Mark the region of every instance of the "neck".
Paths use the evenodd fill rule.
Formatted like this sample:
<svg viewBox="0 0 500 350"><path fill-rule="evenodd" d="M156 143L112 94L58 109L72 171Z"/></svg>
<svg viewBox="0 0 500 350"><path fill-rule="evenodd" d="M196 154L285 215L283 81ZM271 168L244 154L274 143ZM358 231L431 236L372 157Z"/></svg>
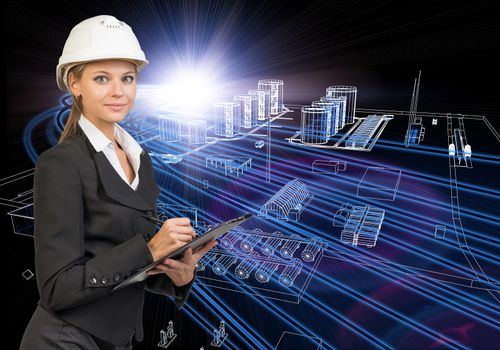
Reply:
<svg viewBox="0 0 500 350"><path fill-rule="evenodd" d="M115 123L113 122L108 122L98 118L88 117L90 116L84 116L92 123L111 141L115 144L116 147L117 143L114 134Z"/></svg>

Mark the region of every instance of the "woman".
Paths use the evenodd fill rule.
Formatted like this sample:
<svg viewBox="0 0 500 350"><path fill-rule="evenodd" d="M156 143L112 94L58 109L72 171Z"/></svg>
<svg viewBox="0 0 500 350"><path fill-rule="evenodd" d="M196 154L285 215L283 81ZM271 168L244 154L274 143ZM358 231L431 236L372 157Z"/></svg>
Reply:
<svg viewBox="0 0 500 350"><path fill-rule="evenodd" d="M217 243L211 242L195 253L188 249L180 260L167 259L151 272L147 280L112 292L114 287L147 265L192 240L195 235L188 218L175 218L165 221L158 232L144 216L156 216L156 205L159 189L154 180L153 169L149 156L129 134L117 124L125 118L135 101L137 73L148 62L134 34L129 26L111 16L98 16L83 21L73 28L67 40L57 68L57 81L60 89L70 92L74 100L68 121L57 145L41 154L37 162L35 173L34 193L36 270L40 301L23 337L21 349L130 349L133 334L138 341L143 340L142 317L144 289L157 293L174 296L177 306L181 307L188 295L194 279L195 265L202 256Z"/></svg>

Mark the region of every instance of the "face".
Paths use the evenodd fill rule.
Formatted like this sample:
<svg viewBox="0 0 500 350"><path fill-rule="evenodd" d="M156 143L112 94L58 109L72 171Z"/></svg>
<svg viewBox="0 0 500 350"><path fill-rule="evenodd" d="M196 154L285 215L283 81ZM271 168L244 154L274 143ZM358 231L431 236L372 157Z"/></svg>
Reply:
<svg viewBox="0 0 500 350"><path fill-rule="evenodd" d="M74 96L82 96L83 112L86 117L96 125L100 125L122 121L131 109L136 97L136 77L137 79L136 67L133 63L121 60L107 60L95 62L87 63L84 69L81 79L77 80L71 73L68 77L69 87Z"/></svg>

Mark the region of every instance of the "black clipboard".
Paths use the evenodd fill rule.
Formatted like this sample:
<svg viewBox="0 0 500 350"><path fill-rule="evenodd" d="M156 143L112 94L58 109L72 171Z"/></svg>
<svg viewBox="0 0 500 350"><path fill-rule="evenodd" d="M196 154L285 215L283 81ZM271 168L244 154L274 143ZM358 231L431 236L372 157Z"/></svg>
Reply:
<svg viewBox="0 0 500 350"><path fill-rule="evenodd" d="M174 259L182 255L186 249L191 248L195 252L207 243L213 240L237 226L238 226L252 216L252 214L246 214L239 217L222 223L211 229L203 235L197 237L185 245L175 251L148 265L141 269L136 273L113 288L114 291L121 289L135 283L143 281L150 276L146 273L168 258Z"/></svg>

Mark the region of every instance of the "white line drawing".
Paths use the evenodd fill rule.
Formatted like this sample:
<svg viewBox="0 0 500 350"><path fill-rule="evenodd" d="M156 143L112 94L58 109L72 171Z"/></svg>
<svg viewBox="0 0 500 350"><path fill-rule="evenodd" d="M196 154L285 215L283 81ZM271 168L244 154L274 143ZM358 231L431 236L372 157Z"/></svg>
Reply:
<svg viewBox="0 0 500 350"><path fill-rule="evenodd" d="M228 255L221 255L214 263L212 267L213 272L218 275L222 275L226 274L228 270L231 266L237 262L237 260L235 257Z"/></svg>
<svg viewBox="0 0 500 350"><path fill-rule="evenodd" d="M158 115L158 121L160 140L163 142L175 142L180 140L181 136L181 127L180 120L174 116L170 115Z"/></svg>
<svg viewBox="0 0 500 350"><path fill-rule="evenodd" d="M210 251L207 258L200 261L197 276L199 283L216 288L244 293L248 293L293 303L299 303L314 274L321 260L326 245L320 240L316 238L310 239L305 239L295 234L289 236L277 231L273 233L264 232L258 229L248 230L238 227L222 236L220 240L221 244ZM249 236L259 236L259 242L250 253L243 251L238 242L242 242ZM280 254L273 254L275 250L285 246L290 248L286 259ZM240 288L240 285L251 286L251 292ZM302 261L294 256L303 257ZM232 266L235 266L234 271L230 271ZM212 269L206 268L211 264ZM283 274L283 277L280 284L280 278ZM288 288L293 285L293 289ZM227 239L227 243L223 242Z"/></svg>
<svg viewBox="0 0 500 350"><path fill-rule="evenodd" d="M14 233L20 235L32 237L34 236L34 219L33 204L29 204L14 210L7 213L10 215Z"/></svg>
<svg viewBox="0 0 500 350"><path fill-rule="evenodd" d="M206 121L202 120L193 120L188 122L188 143L191 144L205 144L207 141L207 125Z"/></svg>
<svg viewBox="0 0 500 350"><path fill-rule="evenodd" d="M425 128L422 124L422 118L416 116L417 112L417 108L419 96L419 92L421 75L421 71L419 71L419 75L414 81L414 85L410 107L410 110L407 131L405 135L405 142L404 140L405 147L409 147L411 145L418 145L424 139L425 133ZM437 119L432 119L432 125L437 125ZM433 121L436 120L436 123Z"/></svg>
<svg viewBox="0 0 500 350"><path fill-rule="evenodd" d="M344 161L332 159L318 159L313 162L311 171L316 174L335 175L346 170L347 168L347 161Z"/></svg>
<svg viewBox="0 0 500 350"><path fill-rule="evenodd" d="M396 197L399 188L401 177L401 170L388 168L389 167L368 167L365 172L357 187L357 197L360 198L381 200L390 201L394 201Z"/></svg>
<svg viewBox="0 0 500 350"><path fill-rule="evenodd" d="M264 204L260 210L258 216L267 216L271 215L280 220L291 221L298 221L301 213L304 210L314 197L314 195L309 192L307 187L304 183L297 179L294 179L289 182Z"/></svg>
<svg viewBox="0 0 500 350"><path fill-rule="evenodd" d="M384 120L384 116L378 115L370 115L366 117L366 118L354 132L349 136L345 142L345 147L351 149L363 149L367 148L375 133Z"/></svg>
<svg viewBox="0 0 500 350"><path fill-rule="evenodd" d="M291 349L310 350L322 350L322 339L316 337L310 336L304 334L300 334L287 331L284 331L281 336L274 350L287 350Z"/></svg>
<svg viewBox="0 0 500 350"><path fill-rule="evenodd" d="M270 118L270 90L252 89L248 90L248 94L256 96L257 100L257 123L261 124Z"/></svg>
<svg viewBox="0 0 500 350"><path fill-rule="evenodd" d="M203 271L205 270L207 265L215 258L215 255L213 254L207 253L200 259L196 265L196 271Z"/></svg>
<svg viewBox="0 0 500 350"><path fill-rule="evenodd" d="M306 246L302 252L301 255L303 261L308 262L313 262L318 254L321 250L321 242L319 239L313 238Z"/></svg>
<svg viewBox="0 0 500 350"><path fill-rule="evenodd" d="M326 97L334 97L346 96L346 103L345 120L344 124L353 124L356 110L357 91L357 87L352 86L335 85L337 86L331 86L326 89Z"/></svg>
<svg viewBox="0 0 500 350"><path fill-rule="evenodd" d="M240 123L240 127L246 128L250 128L257 125L257 116L258 112L257 107L257 103L258 103L256 95L246 94L239 94L232 97L236 102L240 103L241 116Z"/></svg>
<svg viewBox="0 0 500 350"><path fill-rule="evenodd" d="M275 273L279 266L279 264L272 262L267 261L260 264L258 268L255 273L255 278L258 282L262 283L266 283L270 281L271 276Z"/></svg>
<svg viewBox="0 0 500 350"><path fill-rule="evenodd" d="M298 259L292 259L291 262L292 264L286 267L281 274L279 278L279 282L287 287L292 286L295 280L300 273L302 269L303 265L301 261Z"/></svg>
<svg viewBox="0 0 500 350"><path fill-rule="evenodd" d="M353 210L353 206L349 203L345 203L337 210L333 217L333 226L336 227L342 227L346 224L352 210Z"/></svg>
<svg viewBox="0 0 500 350"><path fill-rule="evenodd" d="M330 138L331 120L331 110L324 107L306 106L301 108L301 142L305 144L326 144Z"/></svg>
<svg viewBox="0 0 500 350"><path fill-rule="evenodd" d="M295 144L300 144L304 146L322 148L348 150L370 152L378 140L390 120L394 118L394 114L388 114L378 115L374 114L364 118L355 118L355 123L334 145L328 144L328 138L325 137L327 126L326 124L327 116L320 115L322 111L318 111L306 112L310 114L313 112L318 115L306 119L307 123L302 126L301 130L292 136L285 139L290 143ZM312 108L307 106L302 109Z"/></svg>
<svg viewBox="0 0 500 350"><path fill-rule="evenodd" d="M12 224L13 232L18 235L30 237L34 236L33 198L34 167L15 174L0 179L0 188L1 190L0 205L2 205L9 216Z"/></svg>
<svg viewBox="0 0 500 350"><path fill-rule="evenodd" d="M210 345L214 347L221 347L225 340L227 339L228 335L226 332L225 327L225 322L221 320L220 324L218 329L214 329L213 333L214 337Z"/></svg>
<svg viewBox="0 0 500 350"><path fill-rule="evenodd" d="M250 168L252 168L252 157L237 157L235 156L231 157L227 156L211 155L205 158L205 166L208 167L210 162L210 165L217 169L219 165L223 165L224 172L225 176L229 176L234 174L238 177Z"/></svg>
<svg viewBox="0 0 500 350"><path fill-rule="evenodd" d="M465 232L462 225L459 198L459 189L457 171L457 167L464 167L470 169L472 168L472 162L470 157L465 157L465 155L449 154L449 170L450 192L452 219L455 233L457 238L457 242L466 260L477 278L479 283L492 284L484 272L481 266L468 246ZM454 137L456 141L457 136L461 138L461 143L467 144L467 140L465 134L464 119L463 115L454 116L450 114L447 114L448 143L452 145ZM498 302L500 302L498 294L488 289L489 294ZM500 138L496 132L493 133L500 143ZM457 133L457 130L462 132Z"/></svg>
<svg viewBox="0 0 500 350"><path fill-rule="evenodd" d="M438 239L445 239L446 230L446 226L442 225L435 225L435 238Z"/></svg>
<svg viewBox="0 0 500 350"><path fill-rule="evenodd" d="M354 246L364 246L368 248L375 247L385 214L385 210L367 205L368 206L353 206L344 228L341 233L341 241L342 243Z"/></svg>
<svg viewBox="0 0 500 350"><path fill-rule="evenodd" d="M239 102L229 101L224 102L219 102L214 105L216 122L215 134L222 137L231 138L239 134L240 132L241 107Z"/></svg>
<svg viewBox="0 0 500 350"><path fill-rule="evenodd" d="M174 333L174 330L173 321L169 320L167 330L168 331L160 330L160 342L156 345L160 348L164 348L165 349L169 347L177 337L177 334Z"/></svg>
<svg viewBox="0 0 500 350"><path fill-rule="evenodd" d="M299 248L302 242L295 239L300 238L297 234L292 234L289 240L284 243L279 250L280 255L284 258L287 259L291 259Z"/></svg>
<svg viewBox="0 0 500 350"><path fill-rule="evenodd" d="M326 100L321 101L313 101L311 104L312 107L317 107L326 108L328 116L327 126L327 130L329 130L327 137L330 138L335 135L338 131L338 127L339 111L338 104L332 101Z"/></svg>
<svg viewBox="0 0 500 350"><path fill-rule="evenodd" d="M281 239L283 235L280 231L276 231L272 233L272 237L267 238L267 240L262 244L261 251L265 256L272 256L277 248L282 244L283 240Z"/></svg>
<svg viewBox="0 0 500 350"><path fill-rule="evenodd" d="M247 259L243 259L240 263L235 269L235 276L241 279L248 279L253 270L255 269L258 264L256 261L254 261Z"/></svg>
<svg viewBox="0 0 500 350"><path fill-rule="evenodd" d="M260 241L262 236L249 234L249 235L245 236L247 237L241 241L240 245L240 249L246 253L251 253L254 249L254 248ZM253 232L263 232L259 229L254 229Z"/></svg>
<svg viewBox="0 0 500 350"><path fill-rule="evenodd" d="M337 109L336 113L335 130L334 128L335 134L345 126L347 100L346 96L338 96L336 97L324 96L320 98L320 101L327 101L334 104L336 109Z"/></svg>
<svg viewBox="0 0 500 350"><path fill-rule="evenodd" d="M23 278L26 278L24 279L29 280L34 277L34 276L33 272L29 269L25 270L22 274Z"/></svg>
<svg viewBox="0 0 500 350"><path fill-rule="evenodd" d="M258 90L266 90L270 92L270 114L275 115L280 113L284 111L283 94L283 84L284 86L283 80L269 79L262 79L258 81Z"/></svg>

